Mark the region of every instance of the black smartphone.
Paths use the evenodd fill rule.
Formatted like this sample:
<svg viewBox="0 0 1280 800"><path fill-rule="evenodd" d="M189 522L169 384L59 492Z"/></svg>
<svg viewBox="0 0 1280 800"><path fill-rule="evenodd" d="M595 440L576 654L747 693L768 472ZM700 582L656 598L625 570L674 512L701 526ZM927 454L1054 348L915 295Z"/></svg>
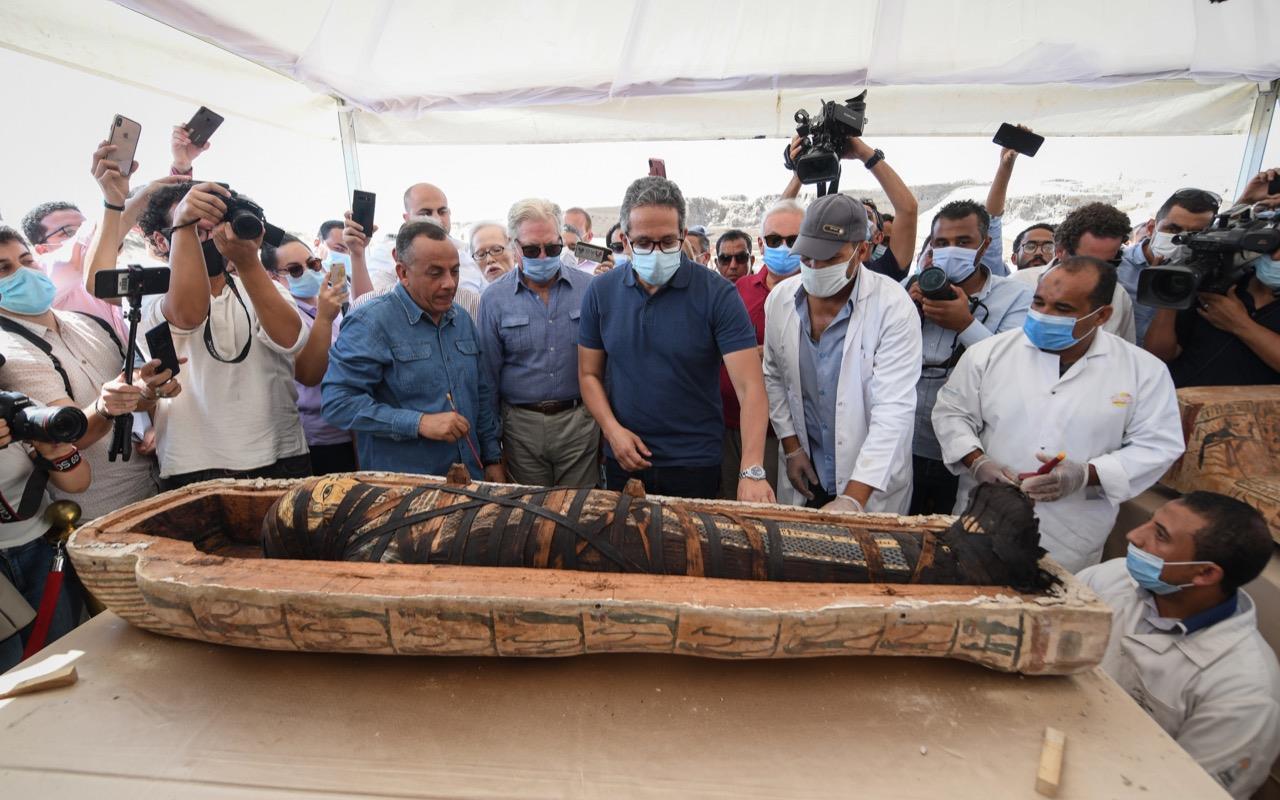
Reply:
<svg viewBox="0 0 1280 800"><path fill-rule="evenodd" d="M353 221L360 225L365 236L371 238L373 229L376 200L376 193L354 189L351 208Z"/></svg>
<svg viewBox="0 0 1280 800"><path fill-rule="evenodd" d="M1003 147L1009 148L1029 157L1034 157L1045 140L1043 136L1021 129L1011 123L1003 123L993 138L993 142Z"/></svg>
<svg viewBox="0 0 1280 800"><path fill-rule="evenodd" d="M101 299L162 294L167 293L170 283L170 267L153 267L149 268L135 267L130 269L108 270L98 272L95 276L94 295Z"/></svg>
<svg viewBox="0 0 1280 800"><path fill-rule="evenodd" d="M667 177L664 160L657 158L649 158L649 175L652 176Z"/></svg>
<svg viewBox="0 0 1280 800"><path fill-rule="evenodd" d="M579 242L574 247L574 255L580 260L602 263L608 258L612 256L612 252L608 248L594 245L583 242Z"/></svg>
<svg viewBox="0 0 1280 800"><path fill-rule="evenodd" d="M189 122L185 126L192 144L199 145L204 145L223 122L224 118L206 107L201 106Z"/></svg>
<svg viewBox="0 0 1280 800"><path fill-rule="evenodd" d="M1277 174L1277 176L1269 181L1268 185L1267 194L1272 195L1280 193L1280 174Z"/></svg>
<svg viewBox="0 0 1280 800"><path fill-rule="evenodd" d="M177 375L180 370L178 358L175 349L169 324L166 320L145 332L145 338L151 358L160 360L160 370L169 369L172 375Z"/></svg>

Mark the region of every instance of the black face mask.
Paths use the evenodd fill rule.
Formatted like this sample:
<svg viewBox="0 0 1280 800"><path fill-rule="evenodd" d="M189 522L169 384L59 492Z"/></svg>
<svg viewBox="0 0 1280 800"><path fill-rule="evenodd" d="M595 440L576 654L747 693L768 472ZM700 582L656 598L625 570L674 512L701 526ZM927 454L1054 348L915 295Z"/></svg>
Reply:
<svg viewBox="0 0 1280 800"><path fill-rule="evenodd" d="M224 273L226 268L226 263L222 254L218 251L212 238L203 242L202 249L208 276L212 278Z"/></svg>

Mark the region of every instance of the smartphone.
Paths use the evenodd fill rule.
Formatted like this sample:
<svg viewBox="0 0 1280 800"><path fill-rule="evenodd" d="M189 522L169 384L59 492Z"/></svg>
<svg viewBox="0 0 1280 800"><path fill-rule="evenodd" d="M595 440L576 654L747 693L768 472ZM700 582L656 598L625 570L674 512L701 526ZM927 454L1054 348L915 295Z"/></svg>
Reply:
<svg viewBox="0 0 1280 800"><path fill-rule="evenodd" d="M135 267L130 269L106 270L97 272L95 276L94 295L100 299L161 294L167 293L170 283L170 267L153 267L149 268Z"/></svg>
<svg viewBox="0 0 1280 800"><path fill-rule="evenodd" d="M189 122L185 126L192 144L201 146L205 144L225 119L202 105Z"/></svg>
<svg viewBox="0 0 1280 800"><path fill-rule="evenodd" d="M1029 157L1034 157L1045 140L1043 136L1021 129L1011 123L1003 123L993 138L993 142L1003 147L1009 148Z"/></svg>
<svg viewBox="0 0 1280 800"><path fill-rule="evenodd" d="M664 160L657 158L649 158L649 175L652 176L667 177Z"/></svg>
<svg viewBox="0 0 1280 800"><path fill-rule="evenodd" d="M132 166L136 154L137 144L142 129L139 123L121 115L115 115L109 134L109 143L118 146L112 158L120 167L121 173L126 176L130 175Z"/></svg>
<svg viewBox="0 0 1280 800"><path fill-rule="evenodd" d="M363 233L371 239L373 229L376 199L375 193L354 189L351 208L353 221L361 225Z"/></svg>
<svg viewBox="0 0 1280 800"><path fill-rule="evenodd" d="M598 246L583 242L580 242L574 246L574 255L580 260L601 263L612 256L612 252L606 247Z"/></svg>
<svg viewBox="0 0 1280 800"><path fill-rule="evenodd" d="M1267 192L1270 195L1274 195L1280 193L1280 173L1277 176L1269 181Z"/></svg>
<svg viewBox="0 0 1280 800"><path fill-rule="evenodd" d="M331 266L330 272L328 278L329 285L335 288L339 288L345 285L347 279L345 263L338 261L334 261Z"/></svg>
<svg viewBox="0 0 1280 800"><path fill-rule="evenodd" d="M177 375L180 370L178 358L174 346L171 330L168 321L164 321L145 332L145 338L151 358L160 360L160 370L169 369L172 375Z"/></svg>

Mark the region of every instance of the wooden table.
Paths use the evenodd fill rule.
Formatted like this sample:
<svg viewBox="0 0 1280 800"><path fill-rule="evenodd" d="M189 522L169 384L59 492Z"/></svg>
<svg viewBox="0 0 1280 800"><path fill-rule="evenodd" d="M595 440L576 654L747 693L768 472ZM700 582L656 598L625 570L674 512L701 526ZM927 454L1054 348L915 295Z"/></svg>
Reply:
<svg viewBox="0 0 1280 800"><path fill-rule="evenodd" d="M1071 677L1020 677L948 660L854 657L780 661L723 662L676 656L590 656L548 660L356 656L256 651L171 639L139 631L107 612L53 645L51 652L82 649L79 684L0 702L0 794L8 798L152 798L437 797L705 797L1032 798L1043 728L1050 724L1068 735L1061 798L1226 798L1226 794L1100 670Z"/></svg>

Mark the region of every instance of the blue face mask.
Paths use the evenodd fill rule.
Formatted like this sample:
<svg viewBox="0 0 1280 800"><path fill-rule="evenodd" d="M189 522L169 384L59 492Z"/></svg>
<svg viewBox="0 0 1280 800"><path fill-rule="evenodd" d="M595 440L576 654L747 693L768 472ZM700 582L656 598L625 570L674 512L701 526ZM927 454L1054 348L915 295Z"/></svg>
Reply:
<svg viewBox="0 0 1280 800"><path fill-rule="evenodd" d="M663 286L672 278L681 265L681 253L678 249L675 253L666 253L655 247L653 251L647 254L633 253L633 258L631 264L638 277L651 286Z"/></svg>
<svg viewBox="0 0 1280 800"><path fill-rule="evenodd" d="M37 315L45 313L51 307L55 294L55 286L49 277L40 270L27 267L19 267L14 273L0 280L0 308L21 315Z"/></svg>
<svg viewBox="0 0 1280 800"><path fill-rule="evenodd" d="M788 276L794 274L801 266L800 256L791 252L790 248L784 244L777 247L765 246L763 254L763 260L766 267L773 274L779 276Z"/></svg>
<svg viewBox="0 0 1280 800"><path fill-rule="evenodd" d="M295 278L291 275L286 276L290 293L293 297L301 299L312 298L317 296L326 276L323 271L304 268L302 276Z"/></svg>
<svg viewBox="0 0 1280 800"><path fill-rule="evenodd" d="M545 283L555 276L563 265L562 258L558 255L536 258L522 257L522 271L530 280L536 283Z"/></svg>
<svg viewBox="0 0 1280 800"><path fill-rule="evenodd" d="M976 270L978 250L974 249L950 246L935 248L932 252L932 265L942 269L952 283L960 283L969 278Z"/></svg>
<svg viewBox="0 0 1280 800"><path fill-rule="evenodd" d="M1175 593L1194 584L1189 583L1176 585L1170 584L1161 579L1162 570L1167 566L1210 564L1214 562L1201 561L1169 562L1130 543L1126 558L1126 566L1131 576L1140 587L1155 594L1164 595Z"/></svg>
<svg viewBox="0 0 1280 800"><path fill-rule="evenodd" d="M1252 260L1251 264L1255 270L1255 275L1259 282L1273 290L1280 290L1280 263L1271 258L1269 254L1263 254Z"/></svg>
<svg viewBox="0 0 1280 800"><path fill-rule="evenodd" d="M1048 315L1033 309L1029 310L1024 322L1023 331L1032 344L1041 350L1056 352L1068 349L1095 332L1096 328L1084 337L1074 338L1073 331L1076 323L1091 316L1101 310L1100 308L1083 317L1078 318Z"/></svg>

